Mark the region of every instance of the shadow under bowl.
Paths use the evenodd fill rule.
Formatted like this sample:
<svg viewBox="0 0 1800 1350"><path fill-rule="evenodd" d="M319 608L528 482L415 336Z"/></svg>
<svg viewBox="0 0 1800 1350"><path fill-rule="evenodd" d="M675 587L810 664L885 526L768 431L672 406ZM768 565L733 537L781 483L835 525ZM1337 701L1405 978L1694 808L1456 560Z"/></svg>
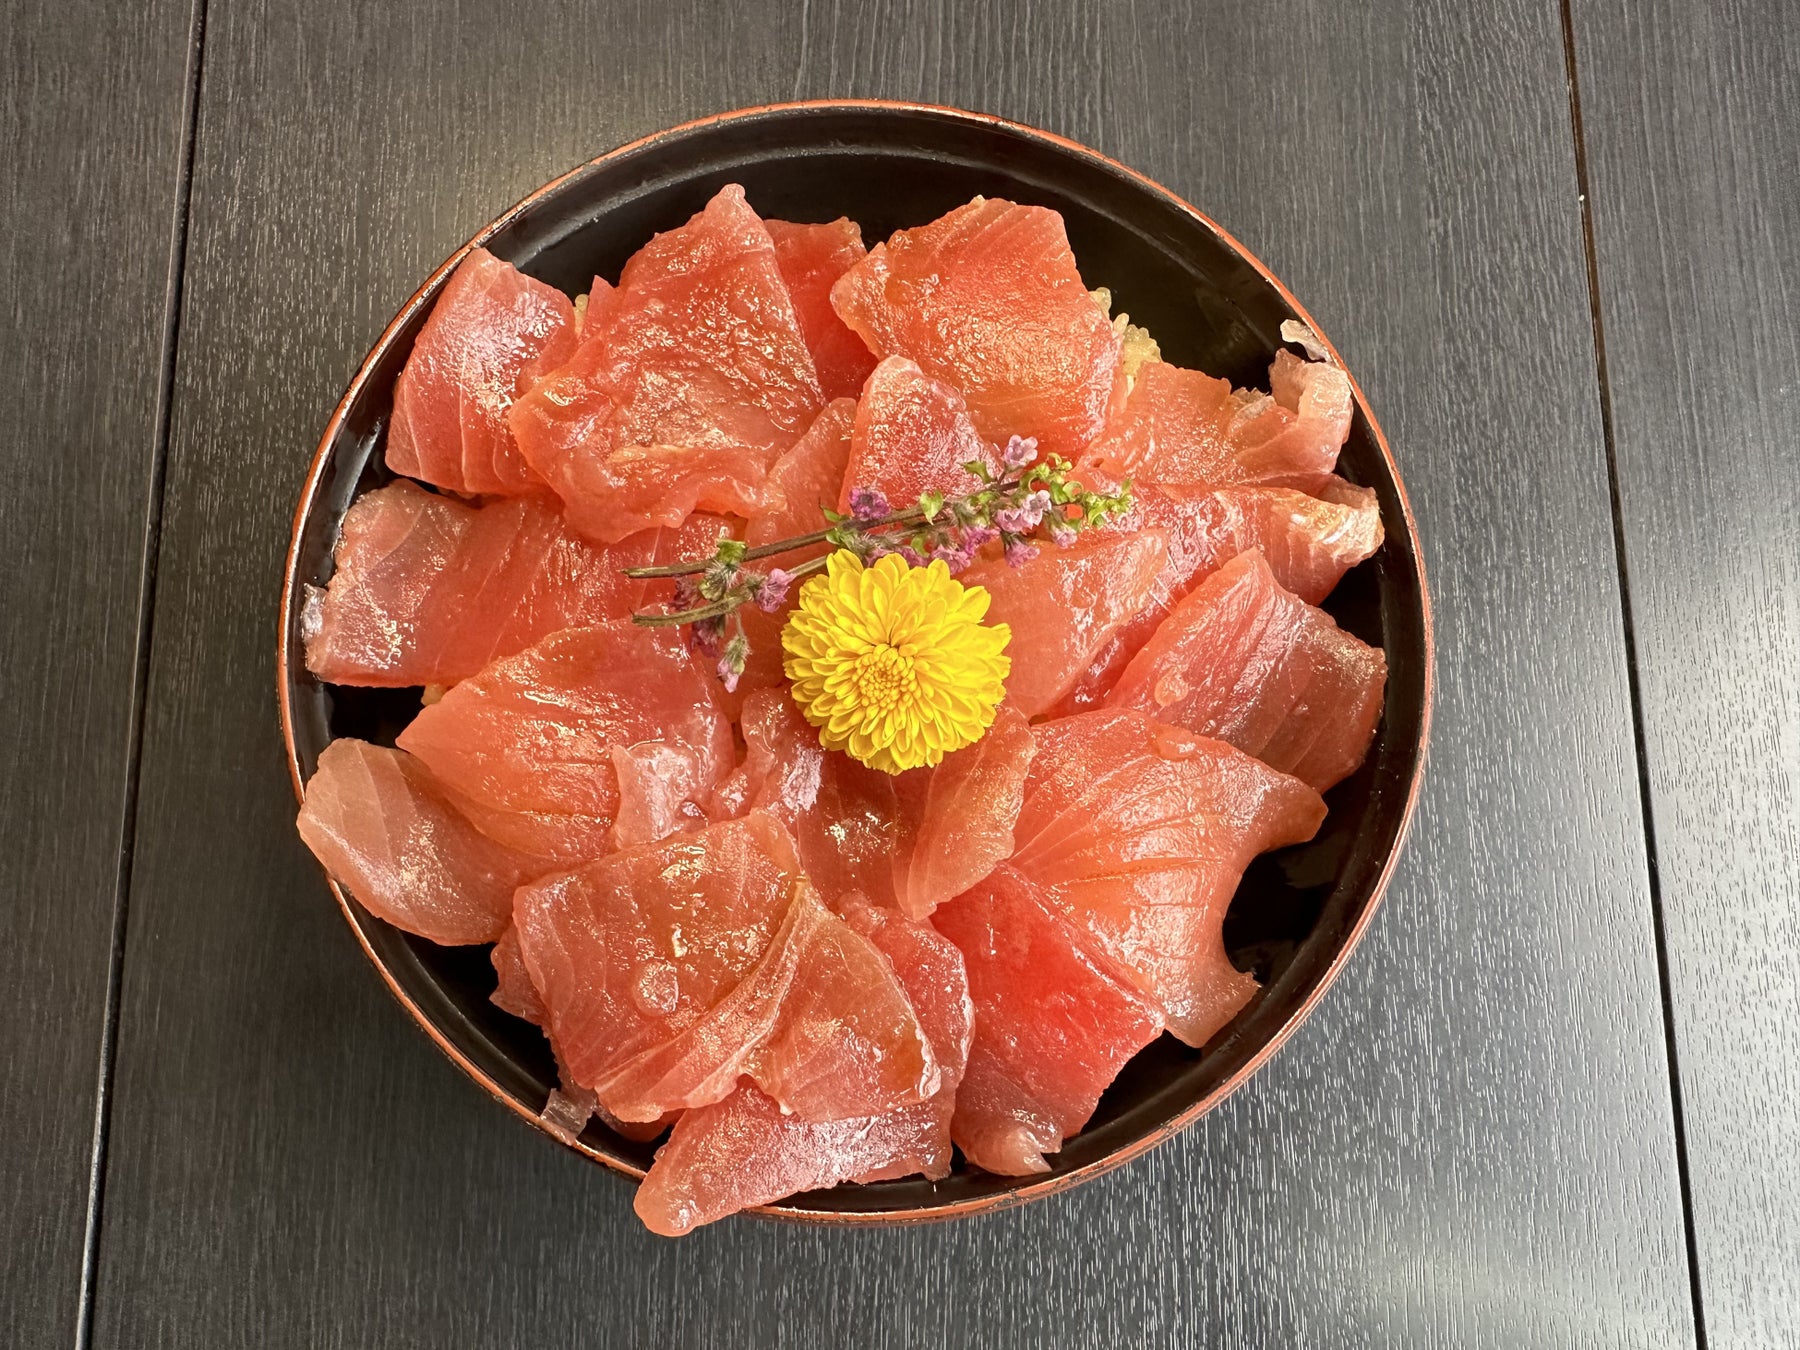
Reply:
<svg viewBox="0 0 1800 1350"><path fill-rule="evenodd" d="M351 735L388 744L418 709L418 691L325 686L307 672L299 627L305 587L328 581L342 517L354 498L389 479L380 452L394 382L439 291L467 250L479 245L574 296L597 274L612 278L649 235L686 221L723 185L737 181L763 216L822 221L848 214L873 242L982 194L1058 209L1087 283L1111 287L1117 305L1156 335L1166 359L1253 387L1263 386L1286 319L1316 327L1287 290L1222 229L1171 193L1098 153L1049 134L985 115L908 104L836 102L754 108L687 124L620 148L543 187L483 229L409 300L362 364L323 434L296 513L282 601L278 678L283 730L297 793L331 739ZM1362 769L1327 795L1330 813L1316 840L1260 858L1246 873L1224 924L1228 951L1264 984L1258 996L1201 1051L1164 1036L1136 1056L1104 1095L1090 1123L1039 1177L1005 1179L962 1164L942 1183L912 1179L801 1194L759 1212L817 1222L918 1222L991 1210L1059 1191L1124 1162L1194 1121L1245 1080L1306 1016L1344 963L1379 902L1406 832L1424 766L1431 688L1431 622L1414 525L1389 448L1357 387L1355 418L1339 471L1378 494L1387 539L1380 552L1347 576L1325 606L1345 629L1386 650L1389 672L1384 716ZM542 1034L488 1002L495 981L486 948L443 948L375 919L333 882L332 888L363 947L401 1003L446 1053L502 1103L536 1124L557 1076ZM593 1121L572 1146L632 1178L647 1169L656 1145L627 1141Z"/></svg>

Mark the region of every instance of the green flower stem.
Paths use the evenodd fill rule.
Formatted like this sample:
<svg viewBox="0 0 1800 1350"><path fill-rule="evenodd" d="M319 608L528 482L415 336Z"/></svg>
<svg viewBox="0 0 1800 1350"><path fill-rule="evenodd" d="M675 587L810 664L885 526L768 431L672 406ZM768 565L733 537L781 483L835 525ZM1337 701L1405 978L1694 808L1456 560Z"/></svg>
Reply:
<svg viewBox="0 0 1800 1350"><path fill-rule="evenodd" d="M675 626L730 614L754 600L754 595L746 588L735 588L719 600L699 607L672 613L635 613L632 620L639 625L652 627ZM828 555L814 559L788 570L790 577L795 579L823 569L828 561Z"/></svg>
<svg viewBox="0 0 1800 1350"><path fill-rule="evenodd" d="M740 555L740 561L750 561L777 555L814 544L827 542L838 526L824 530L776 541L746 550ZM634 579L654 579L696 574L705 571L714 559L707 558L668 564L624 569L624 575ZM917 505L865 522L850 522L858 529L866 532L894 525L926 522L925 514ZM984 486L968 496L1009 491L1021 485L1022 479L1013 479ZM797 575L800 569L790 569Z"/></svg>
<svg viewBox="0 0 1800 1350"><path fill-rule="evenodd" d="M633 620L638 625L651 627L676 626L700 620L724 616L740 606L748 596L728 596L718 601L701 607L670 613L634 613Z"/></svg>

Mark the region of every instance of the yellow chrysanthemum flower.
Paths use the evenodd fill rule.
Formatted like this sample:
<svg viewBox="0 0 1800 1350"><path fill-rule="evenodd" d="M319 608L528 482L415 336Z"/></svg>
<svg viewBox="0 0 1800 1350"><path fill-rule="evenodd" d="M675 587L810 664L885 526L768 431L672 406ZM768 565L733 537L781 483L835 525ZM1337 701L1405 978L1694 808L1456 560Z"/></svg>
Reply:
<svg viewBox="0 0 1800 1350"><path fill-rule="evenodd" d="M840 550L828 558L826 571L805 581L782 638L793 697L828 749L842 750L862 762L890 774L939 763L945 754L974 743L986 732L1003 697L1011 660L1002 652L1011 638L1008 625L982 623L991 599L985 588L959 584L942 561L911 568L898 555L885 555L868 568L849 550Z"/></svg>

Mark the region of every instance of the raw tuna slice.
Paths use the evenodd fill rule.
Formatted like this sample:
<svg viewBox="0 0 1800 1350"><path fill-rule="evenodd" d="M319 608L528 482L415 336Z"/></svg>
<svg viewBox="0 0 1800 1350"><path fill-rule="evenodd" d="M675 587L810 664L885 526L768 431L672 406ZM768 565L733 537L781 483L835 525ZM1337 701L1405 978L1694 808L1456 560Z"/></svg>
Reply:
<svg viewBox="0 0 1800 1350"><path fill-rule="evenodd" d="M1147 603L1167 554L1167 536L1161 529L1147 528L1133 533L1093 532L1066 549L1045 545L1032 560L1014 568L1001 559L979 561L959 578L966 585L984 585L992 598L986 622L1011 625L1013 651L1031 656L1014 662L1006 698L1029 718L1045 713L1067 694L1105 643Z"/></svg>
<svg viewBox="0 0 1800 1350"><path fill-rule="evenodd" d="M780 499L779 507L749 522L744 536L747 543L754 547L821 530L827 525L823 511L838 503L851 453L851 438L857 406L854 398L837 398L822 411L798 442L775 461L768 478ZM800 562L825 550L825 544L772 557L757 564L762 567Z"/></svg>
<svg viewBox="0 0 1800 1350"><path fill-rule="evenodd" d="M784 1112L773 1099L747 1081L721 1102L684 1112L635 1195L633 1208L652 1232L673 1238L744 1209L900 1166L938 1178L948 1175L950 1158L935 1103L904 1108L879 1116L815 1122Z"/></svg>
<svg viewBox="0 0 1800 1350"><path fill-rule="evenodd" d="M1104 646L1055 713L1069 715L1099 706L1133 656L1142 648L1181 598L1232 558L1251 549L1261 550L1279 581L1312 604L1321 602L1348 569L1373 554L1384 538L1375 493L1332 477L1318 499L1289 488L1255 485L1220 488L1146 486L1137 490L1134 510L1114 528L1130 530L1153 526L1168 531L1169 549L1148 601Z"/></svg>
<svg viewBox="0 0 1800 1350"><path fill-rule="evenodd" d="M843 323L831 306L831 290L838 277L867 255L858 225L846 218L823 224L805 224L774 220L765 222L775 248L778 265L787 285L826 399L856 396L877 359L864 342Z"/></svg>
<svg viewBox="0 0 1800 1350"><path fill-rule="evenodd" d="M1240 1010L1257 989L1255 980L1233 968L1220 938L1224 915L1246 865L1261 851L1310 839L1325 816L1325 805L1314 790L1219 741L1201 738L1138 713L1107 710L1043 723L1033 729L1038 745L1015 833L1018 845L1012 864L1041 887L1050 901L1090 936L1096 950L1159 1005L1169 1029L1189 1044L1200 1046Z"/></svg>
<svg viewBox="0 0 1800 1350"><path fill-rule="evenodd" d="M790 1112L811 1121L875 1115L925 1101L940 1089L941 1072L914 1010L888 962L873 944L826 908L811 885L800 884L780 929L753 971L700 1020L670 1040L643 1051L601 1076L593 1085L602 1102L623 1120L648 1120L674 1109L689 1109L722 1100L745 1074Z"/></svg>
<svg viewBox="0 0 1800 1350"><path fill-rule="evenodd" d="M1217 486L1256 481L1316 490L1331 473L1349 429L1351 406L1348 378L1337 367L1304 361L1283 350L1270 371L1277 396L1233 390L1227 381L1158 361L1141 367L1123 412L1082 459L1083 467L1094 473L1152 483Z"/></svg>
<svg viewBox="0 0 1800 1350"><path fill-rule="evenodd" d="M660 1153L633 1201L638 1214L652 1230L672 1237L752 1205L772 1203L794 1193L852 1181L867 1182L920 1173L936 1180L948 1175L952 1161L950 1127L955 1090L965 1068L972 1032L973 1012L961 952L927 924L916 923L853 895L840 907L848 921L886 956L916 1012L940 1065L941 1088L930 1100L877 1115L816 1123L789 1112L752 1084L744 1082L722 1102L687 1112Z"/></svg>
<svg viewBox="0 0 1800 1350"><path fill-rule="evenodd" d="M508 926L493 948L490 958L496 974L496 987L491 996L491 1001L502 1010L540 1027L547 1023L548 1012L525 964L517 929L512 924L509 897Z"/></svg>
<svg viewBox="0 0 1800 1350"><path fill-rule="evenodd" d="M982 436L1002 445L1013 435L1035 437L1040 451L1072 457L1096 437L1125 391L1119 337L1082 282L1057 211L978 198L927 225L898 232L845 274L832 291L837 313L881 356L908 356L929 373L961 389Z"/></svg>
<svg viewBox="0 0 1800 1350"><path fill-rule="evenodd" d="M753 692L744 702L741 727L748 749L743 765L724 795L740 804L740 809L761 808L772 813L792 830L805 870L829 902L853 890L884 900L893 896L892 864L903 835L893 778L839 753L827 754L784 688Z"/></svg>
<svg viewBox="0 0 1800 1350"><path fill-rule="evenodd" d="M371 913L406 931L446 945L494 942L509 924L514 889L551 868L551 862L506 848L480 833L451 803L424 765L407 754L349 738L328 744L308 785L298 821L299 833L320 861Z"/></svg>
<svg viewBox="0 0 1800 1350"><path fill-rule="evenodd" d="M827 908L813 889L802 887L792 917L793 977L783 994L775 1029L758 1051L750 1069L759 1086L803 1119L825 1120L875 1114L928 1100L942 1087L942 1071L920 1018L888 959L873 941ZM752 978L760 983L783 964L782 953L774 951Z"/></svg>
<svg viewBox="0 0 1800 1350"><path fill-rule="evenodd" d="M647 529L679 526L696 511L752 516L771 510L778 500L766 482L765 456L733 446L624 446L583 458L558 485L564 492L565 516L583 535L610 544Z"/></svg>
<svg viewBox="0 0 1800 1350"><path fill-rule="evenodd" d="M913 770L894 779L904 814L913 828L894 858L894 894L901 911L918 920L984 878L1013 852L1013 830L1035 744L1027 719L1013 706L1003 705L989 731L977 743L946 756L936 768Z"/></svg>
<svg viewBox="0 0 1800 1350"><path fill-rule="evenodd" d="M1107 708L1134 708L1238 747L1323 792L1355 770L1365 755L1381 715L1386 670L1383 652L1342 631L1328 615L1281 587L1260 552L1252 550L1228 563L1184 599L1127 667L1107 700Z"/></svg>
<svg viewBox="0 0 1800 1350"><path fill-rule="evenodd" d="M393 414L384 453L391 470L458 492L516 494L544 490L543 482L528 468L505 417L517 396L540 375L563 364L576 348L574 306L561 292L527 276L481 247L468 254L444 287L395 384Z"/></svg>
<svg viewBox="0 0 1800 1350"><path fill-rule="evenodd" d="M1304 360L1285 349L1277 353L1271 368L1271 399L1251 401L1243 410L1234 428L1238 462L1257 481L1284 482L1310 489L1316 487L1315 474L1333 467L1350 430L1354 409L1351 386L1347 374L1330 363Z"/></svg>
<svg viewBox="0 0 1800 1350"><path fill-rule="evenodd" d="M1088 1121L1101 1095L1127 1061L1158 1034L1161 1024L1157 1009L1088 954L1077 931L1027 878L1004 866L978 886L940 909L934 923L963 952L974 1009L974 1035L952 1122L953 1138L972 1163L1005 1176L1048 1171L1044 1155L1056 1151Z"/></svg>
<svg viewBox="0 0 1800 1350"><path fill-rule="evenodd" d="M634 1055L660 1046L697 1024L737 987L768 949L787 912L800 869L791 840L779 823L760 812L692 834L614 854L573 872L552 876L517 891L513 914L524 964L548 1014L547 1027L572 1081L593 1088Z"/></svg>
<svg viewBox="0 0 1800 1350"><path fill-rule="evenodd" d="M688 502L731 510L728 499L756 509L770 461L799 438L825 403L803 332L767 230L736 185L728 185L689 223L656 237L628 262L600 314L590 311L580 346L567 364L543 378L515 404L508 419L528 464L563 498L574 526L603 540L616 539L640 520L659 522ZM658 473L670 474L672 505L658 508L650 500ZM628 448L656 448L655 456L619 457ZM689 450L687 468L670 450Z"/></svg>
<svg viewBox="0 0 1800 1350"><path fill-rule="evenodd" d="M431 768L461 808L489 835L520 849L571 863L592 860L622 842L613 832L622 807L619 749L643 771L627 785L625 833L641 835L647 821L700 820L698 806L733 767L731 727L682 640L669 629L647 629L626 621L595 628L564 630L456 685L439 701L423 709L399 737L399 744Z"/></svg>
<svg viewBox="0 0 1800 1350"><path fill-rule="evenodd" d="M994 464L993 455L976 430L962 397L953 387L924 373L917 364L903 357L887 357L870 374L856 411L851 453L837 509L847 512L852 488L872 488L882 492L897 511L917 502L920 494L930 489L950 495L964 493L979 485L964 465L972 460Z"/></svg>
<svg viewBox="0 0 1800 1350"><path fill-rule="evenodd" d="M454 683L560 629L617 620L668 595L670 584L632 581L620 569L711 551L726 523L715 517L694 517L680 530L647 530L610 549L592 545L569 530L558 513L538 499L522 498L475 506L426 491L404 480L362 495L345 515L329 587L309 592L306 620L307 668L327 683L397 687Z"/></svg>
<svg viewBox="0 0 1800 1350"><path fill-rule="evenodd" d="M768 476L771 487L780 495L782 506L748 522L744 540L753 547L819 531L827 526L822 509L832 507L839 499L850 452L850 436L856 405L853 399L841 397L827 406L799 442L776 461ZM798 585L791 588L788 601L772 614L748 605L738 612L751 647L746 666L739 680L739 696L785 683L780 635L797 597ZM828 550L821 544L761 559L754 565L761 569L794 566Z"/></svg>
<svg viewBox="0 0 1800 1350"><path fill-rule="evenodd" d="M552 1052L557 1061L560 1085L541 1114L553 1133L571 1143L579 1136L589 1117L597 1116L610 1129L628 1139L644 1142L657 1138L674 1122L674 1114L648 1122L625 1122L611 1115L590 1090L575 1083L552 1044ZM525 962L516 926L510 926L489 955L497 975L497 985L490 998L496 1006L541 1028L550 1040L549 1015Z"/></svg>
<svg viewBox="0 0 1800 1350"><path fill-rule="evenodd" d="M913 919L854 892L840 900L835 908L854 929L868 938L888 960L907 995L936 1056L940 1071L940 1096L954 1092L964 1072L973 1031L973 1011L963 959L958 948L927 921Z"/></svg>

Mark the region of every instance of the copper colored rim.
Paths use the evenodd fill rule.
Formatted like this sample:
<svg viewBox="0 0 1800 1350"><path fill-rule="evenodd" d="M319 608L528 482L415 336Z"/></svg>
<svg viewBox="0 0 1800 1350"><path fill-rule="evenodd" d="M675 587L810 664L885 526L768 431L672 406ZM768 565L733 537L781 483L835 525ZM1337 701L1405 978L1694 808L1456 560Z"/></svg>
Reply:
<svg viewBox="0 0 1800 1350"><path fill-rule="evenodd" d="M918 113L991 127L1052 145L1122 174L1195 220L1251 266L1313 332L1350 382L1357 407L1367 421L1392 482L1407 532L1420 594L1424 663L1418 752L1394 840L1366 903L1338 950L1301 1002L1247 1061L1202 1098L1156 1128L1086 1165L990 1195L935 1206L875 1211L823 1211L776 1204L756 1207L746 1212L793 1221L831 1225L912 1225L996 1212L1065 1191L1124 1165L1186 1128L1221 1103L1255 1073L1313 1012L1363 937L1390 884L1411 827L1427 760L1435 680L1435 647L1431 607L1416 519L1388 442L1358 381L1304 306L1260 260L1210 217L1145 175L1081 143L1000 116L939 105L901 101L823 99L761 105L703 117L630 141L550 181L495 218L437 268L404 304L361 363L322 434L295 511L284 575L277 652L277 690L283 739L296 800L304 795L288 672L303 523L316 499L333 445L351 406L369 381L375 364L416 312L434 301L439 282L519 215L593 167L703 128L777 113L870 110ZM474 1063L433 1022L402 987L371 945L343 887L328 875L328 884L360 946L394 997L444 1054L500 1103L553 1139L633 1180L642 1180L644 1170L578 1140L571 1144L550 1133L539 1117Z"/></svg>

